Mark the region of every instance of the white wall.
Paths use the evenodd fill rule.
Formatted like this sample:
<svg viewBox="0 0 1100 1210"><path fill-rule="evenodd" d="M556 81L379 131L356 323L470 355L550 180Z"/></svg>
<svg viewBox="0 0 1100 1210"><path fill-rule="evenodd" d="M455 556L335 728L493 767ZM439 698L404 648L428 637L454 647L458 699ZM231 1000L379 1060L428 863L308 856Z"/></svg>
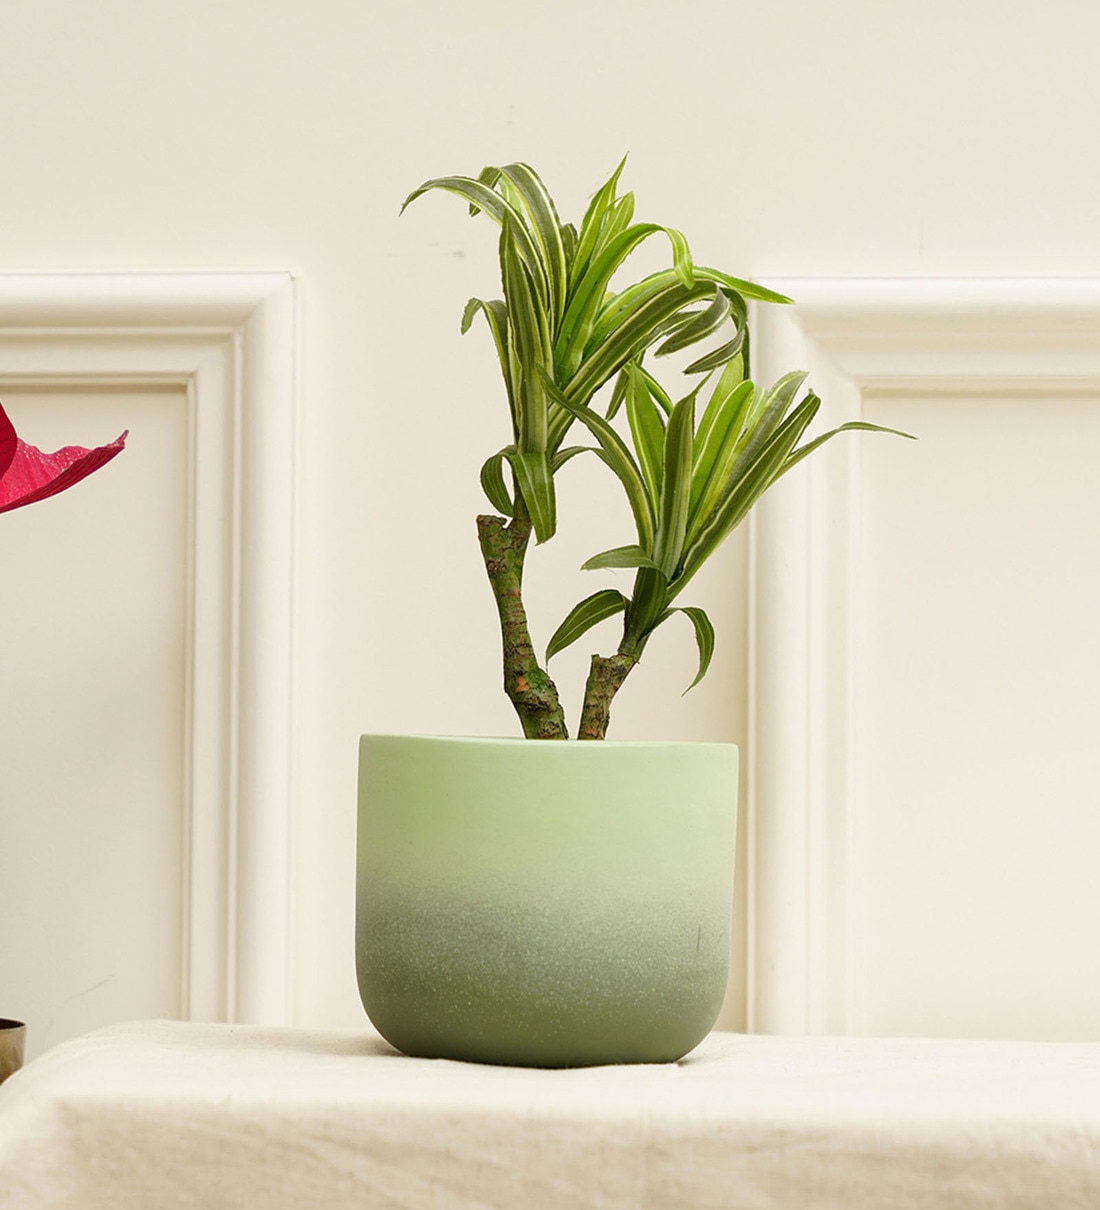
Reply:
<svg viewBox="0 0 1100 1210"><path fill-rule="evenodd" d="M180 5L158 0L8 0L0 10L0 165L0 266L5 272L283 268L300 276L301 334L295 874L296 1012L301 1021L353 1023L360 1019L351 963L355 738L361 730L509 731L509 711L499 694L493 621L472 534L480 460L501 443L505 417L487 336L457 334L465 298L494 289L494 234L443 195L424 199L398 221L400 199L425 177L519 157L534 163L571 214L627 150L641 214L685 229L699 258L752 276L1100 274L1100 232L1095 219L1100 89L1094 68L1100 13L1086 0L1002 5L989 2L667 3L572 0L528 9L503 0L387 5L340 1L221 0ZM733 545L699 595L720 625L720 648L709 681L681 700L693 659L691 634L660 636L617 713L617 734L736 739L745 735L744 545ZM580 522L566 514L559 558L568 564L588 542L568 546ZM735 981L726 1022L741 1020ZM541 626L556 621L552 602L535 616Z"/></svg>

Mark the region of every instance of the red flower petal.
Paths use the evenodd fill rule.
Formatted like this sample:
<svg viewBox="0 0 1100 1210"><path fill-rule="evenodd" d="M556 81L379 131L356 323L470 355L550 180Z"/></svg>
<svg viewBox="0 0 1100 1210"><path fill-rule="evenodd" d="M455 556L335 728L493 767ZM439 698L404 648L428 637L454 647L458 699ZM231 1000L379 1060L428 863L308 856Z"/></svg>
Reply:
<svg viewBox="0 0 1100 1210"><path fill-rule="evenodd" d="M0 513L45 499L69 488L101 467L123 450L128 432L124 432L115 442L93 449L71 446L48 455L18 439L7 415L0 405Z"/></svg>
<svg viewBox="0 0 1100 1210"><path fill-rule="evenodd" d="M0 480L2 480L15 454L18 440L13 425L0 403Z"/></svg>

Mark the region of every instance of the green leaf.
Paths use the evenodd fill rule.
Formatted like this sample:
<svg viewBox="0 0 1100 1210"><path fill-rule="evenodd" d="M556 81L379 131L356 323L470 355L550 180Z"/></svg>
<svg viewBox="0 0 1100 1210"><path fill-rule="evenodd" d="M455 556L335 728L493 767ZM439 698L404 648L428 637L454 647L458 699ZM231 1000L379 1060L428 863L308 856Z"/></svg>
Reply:
<svg viewBox="0 0 1100 1210"><path fill-rule="evenodd" d="M635 224L623 231L613 240L599 249L598 254L580 280L575 283L559 331L555 348L556 361L565 376L573 374L582 359L595 319L604 303L611 278L631 253L648 237L657 233L665 233L672 245L675 266L670 272L688 289L694 284L692 262L687 242L680 232L655 224Z"/></svg>
<svg viewBox="0 0 1100 1210"><path fill-rule="evenodd" d="M682 574L677 578L673 596L680 591L724 539L744 518L760 496L780 475L786 459L815 415L820 403L817 396L811 392L778 427L769 426L768 437L760 439L765 427L762 421L758 431L740 453L718 506L702 524L696 537L686 545ZM766 416L783 401L780 394L772 403ZM785 383L790 375L779 381Z"/></svg>
<svg viewBox="0 0 1100 1210"><path fill-rule="evenodd" d="M741 353L747 332L747 328L741 327L732 339L696 360L685 368L684 374L694 374L708 372L720 366L727 364Z"/></svg>
<svg viewBox="0 0 1100 1210"><path fill-rule="evenodd" d="M401 214L415 200L430 190L439 189L456 194L471 204L471 213L482 211L503 226L505 217L510 217L517 229L514 237L529 271L543 279L542 268L534 239L519 215L505 200L502 196L479 180L459 176L430 179L408 195L401 208ZM539 282L539 291L545 295L547 285L544 279ZM496 170L484 169L482 176Z"/></svg>
<svg viewBox="0 0 1100 1210"><path fill-rule="evenodd" d="M638 374L644 381L650 397L660 408L666 417L671 413L672 403L668 394L658 380L646 370L638 360L626 363L617 377L611 400L605 416L609 420L614 418L625 398L626 388L631 372Z"/></svg>
<svg viewBox="0 0 1100 1210"><path fill-rule="evenodd" d="M606 415L607 420L612 420L617 414L623 401L625 400L627 387L629 382L631 369L637 363L628 363L620 371L616 378Z"/></svg>
<svg viewBox="0 0 1100 1210"><path fill-rule="evenodd" d="M754 385L748 381L738 382L731 392L725 392L724 374L715 389L696 434L693 453L692 487L689 508L687 541L691 541L718 502L730 476L736 457L743 424L754 395Z"/></svg>
<svg viewBox="0 0 1100 1210"><path fill-rule="evenodd" d="M477 180L490 189L494 189L498 182L501 174L499 168L494 166L485 166L479 174ZM469 217L476 217L481 208L472 202L468 207Z"/></svg>
<svg viewBox="0 0 1100 1210"><path fill-rule="evenodd" d="M625 166L627 157L624 156L613 174L593 196L581 224L576 253L573 264L572 280L577 281L585 273L590 259L597 245L605 218L614 203L618 180Z"/></svg>
<svg viewBox="0 0 1100 1210"><path fill-rule="evenodd" d="M573 446L557 450L551 457L551 469L552 473L556 474L560 468L577 455L586 452L593 452L591 447L583 446Z"/></svg>
<svg viewBox="0 0 1100 1210"><path fill-rule="evenodd" d="M724 323L731 313L730 297L721 289L716 287L714 299L709 306L680 325L655 351L656 356L664 356L678 351L708 336Z"/></svg>
<svg viewBox="0 0 1100 1210"><path fill-rule="evenodd" d="M633 218L635 206L635 200L633 192L628 192L618 199L610 209L600 233L600 246L604 245L610 242L629 227Z"/></svg>
<svg viewBox="0 0 1100 1210"><path fill-rule="evenodd" d="M554 483L550 468L549 458L545 451L528 452L509 450L506 454L515 476L517 489L526 505L535 533L537 542L541 543L553 536L556 528L556 503Z"/></svg>
<svg viewBox="0 0 1100 1210"><path fill-rule="evenodd" d="M651 375L639 362L634 362L637 372L645 382L651 398L660 407L666 418L671 414L673 404L668 394L656 378Z"/></svg>
<svg viewBox="0 0 1100 1210"><path fill-rule="evenodd" d="M492 300L487 302L476 298L471 298L466 305L463 315L461 329L463 336L469 329L478 311L484 315L492 334L505 384L512 417L514 430L518 433L518 419L512 374L510 368L508 346L508 314L507 307L503 300Z"/></svg>
<svg viewBox="0 0 1100 1210"><path fill-rule="evenodd" d="M578 235L575 227L571 222L562 226L561 231L562 241L565 254L567 271L567 278L571 278L573 265L576 255Z"/></svg>
<svg viewBox="0 0 1100 1210"><path fill-rule="evenodd" d="M755 388L743 375L742 359L738 357L726 365L714 387L697 428L693 453L693 473L698 474L701 469L708 470L715 460L714 455L726 441L737 442L750 407Z"/></svg>
<svg viewBox="0 0 1100 1210"><path fill-rule="evenodd" d="M705 274L707 278L725 286L739 295L743 298L778 304L789 304L793 301L786 296L754 283L728 275L720 271L706 267L696 268L700 274Z"/></svg>
<svg viewBox="0 0 1100 1210"><path fill-rule="evenodd" d="M491 456L481 468L480 481L483 489L491 504L501 513L509 517L514 516L514 506L504 478L503 469L504 462L510 453L514 453L514 447L509 447Z"/></svg>
<svg viewBox="0 0 1100 1210"><path fill-rule="evenodd" d="M501 197L481 181L461 176L430 179L408 194L401 207L401 214L415 200L430 190L440 189L457 194L467 200L478 211L483 210L498 222L502 221L506 205Z"/></svg>
<svg viewBox="0 0 1100 1210"><path fill-rule="evenodd" d="M642 474L624 441L608 422L591 409L573 404L544 373L544 380L549 394L570 414L581 420L597 440L600 447L594 451L614 472L623 484L634 516L640 544L645 550L652 547L655 517Z"/></svg>
<svg viewBox="0 0 1100 1210"><path fill-rule="evenodd" d="M694 394L690 394L676 404L670 417L664 439L663 462L664 468L653 557L666 578L672 580L684 547L690 497L694 428Z"/></svg>
<svg viewBox="0 0 1100 1210"><path fill-rule="evenodd" d="M702 281L690 289L683 286L673 271L666 271L622 293L609 308L614 314L611 320L605 319L605 311L601 311L578 369L568 380L565 389L571 399L584 403L628 361L637 359L646 348L663 334L665 323L682 308L710 294L710 286Z"/></svg>
<svg viewBox="0 0 1100 1210"><path fill-rule="evenodd" d="M783 375L770 389L756 393L745 418L742 442L738 457L749 463L755 457L758 450L769 441L791 406L795 396L807 377L807 372L795 370Z"/></svg>
<svg viewBox="0 0 1100 1210"><path fill-rule="evenodd" d="M483 301L477 298L472 297L468 301L464 309L461 322L460 331L462 335L466 334L472 325L473 319L476 314L484 305Z"/></svg>
<svg viewBox="0 0 1100 1210"><path fill-rule="evenodd" d="M651 398L646 379L641 373L636 363L630 362L627 367L626 409L635 451L651 502L656 510L660 496L663 474L663 461L665 442L665 419Z"/></svg>
<svg viewBox="0 0 1100 1210"><path fill-rule="evenodd" d="M623 594L613 589L603 589L591 595L573 608L552 636L546 650L546 661L569 646L596 624L623 611L629 603Z"/></svg>
<svg viewBox="0 0 1100 1210"><path fill-rule="evenodd" d="M704 610L697 607L683 607L679 611L687 615L693 623L699 652L699 667L696 677L684 692L688 692L703 679L709 667L713 653L715 642L714 628Z"/></svg>
<svg viewBox="0 0 1100 1210"><path fill-rule="evenodd" d="M548 421L545 391L539 369L548 365L550 358L549 320L536 295L530 274L512 238L516 229L511 219L506 217L502 226L500 249L502 278L510 322L508 330L508 362L516 405L519 449L525 453L546 451L548 439Z"/></svg>
<svg viewBox="0 0 1100 1210"><path fill-rule="evenodd" d="M602 552L583 563L581 570L626 569L644 567L656 568L657 566L649 555L639 545L629 545L615 548Z"/></svg>
<svg viewBox="0 0 1100 1210"><path fill-rule="evenodd" d="M567 267L565 245L562 238L561 225L553 200L537 173L526 163L512 163L500 169L501 175L513 185L520 201L530 220L549 292L547 302L554 330L563 316L567 286Z"/></svg>
<svg viewBox="0 0 1100 1210"><path fill-rule="evenodd" d="M805 445L793 451L784 465L781 473L784 473L832 438L841 433L851 431L863 431L885 433L899 436L916 441L913 435L903 431L876 425L868 422L854 421L844 424L816 438Z"/></svg>
<svg viewBox="0 0 1100 1210"><path fill-rule="evenodd" d="M624 623L624 637L619 649L639 658L650 635L667 614L669 599L669 580L658 567L642 566L637 572L632 595Z"/></svg>

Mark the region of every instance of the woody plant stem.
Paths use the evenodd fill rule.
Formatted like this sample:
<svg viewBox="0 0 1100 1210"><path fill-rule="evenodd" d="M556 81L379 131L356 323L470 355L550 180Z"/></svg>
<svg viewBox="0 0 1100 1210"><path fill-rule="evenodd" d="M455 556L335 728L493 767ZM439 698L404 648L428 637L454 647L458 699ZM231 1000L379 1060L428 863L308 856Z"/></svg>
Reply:
<svg viewBox="0 0 1100 1210"><path fill-rule="evenodd" d="M538 663L529 631L522 595L523 568L533 526L521 508L511 521L496 515L477 516L479 544L498 610L502 642L504 689L519 717L526 739L568 739L568 731L557 688L548 673ZM610 721L610 703L637 662L635 655L620 651L608 657L592 655L578 732L578 739L604 740Z"/></svg>
<svg viewBox="0 0 1100 1210"><path fill-rule="evenodd" d="M517 507L516 515L510 522L501 516L483 515L477 517L478 537L486 569L497 605L502 641L504 689L518 715L527 739L568 739L564 714L554 682L538 662L531 639L522 598L522 578L525 557L533 526L522 508Z"/></svg>

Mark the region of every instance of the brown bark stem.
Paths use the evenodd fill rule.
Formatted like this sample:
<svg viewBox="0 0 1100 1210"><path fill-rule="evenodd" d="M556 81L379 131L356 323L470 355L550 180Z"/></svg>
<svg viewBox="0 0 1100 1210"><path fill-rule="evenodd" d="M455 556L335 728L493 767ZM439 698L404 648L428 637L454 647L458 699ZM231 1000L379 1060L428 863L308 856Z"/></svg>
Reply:
<svg viewBox="0 0 1100 1210"><path fill-rule="evenodd" d="M578 739L604 740L610 720L610 703L637 662L636 657L619 652L609 657L593 655L586 685L584 703L578 731Z"/></svg>
<svg viewBox="0 0 1100 1210"><path fill-rule="evenodd" d="M531 522L524 516L517 516L510 523L500 516L482 516L477 517L478 537L486 569L497 605L502 638L504 689L515 709L527 739L567 739L567 730L564 714L554 682L538 663L530 636L522 595L522 575L525 556L532 530Z"/></svg>

